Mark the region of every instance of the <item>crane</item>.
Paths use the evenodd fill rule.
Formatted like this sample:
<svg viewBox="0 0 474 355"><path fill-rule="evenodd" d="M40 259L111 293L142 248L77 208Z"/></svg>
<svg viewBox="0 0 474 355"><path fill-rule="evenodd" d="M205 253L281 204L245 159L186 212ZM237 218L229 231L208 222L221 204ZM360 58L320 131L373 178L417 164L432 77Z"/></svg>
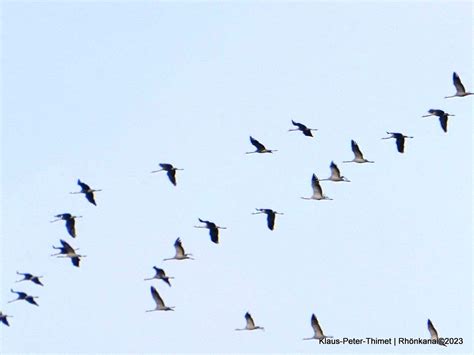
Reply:
<svg viewBox="0 0 474 355"><path fill-rule="evenodd" d="M325 179L321 179L318 181L322 181L345 182L349 182L351 181L346 178L347 177L341 176L340 171L337 165L332 161L331 160L330 168L331 172L331 176L329 178Z"/></svg>
<svg viewBox="0 0 474 355"><path fill-rule="evenodd" d="M270 230L274 230L275 218L277 214L282 215L284 214L282 213L280 213L273 210L272 209L256 208L257 212L253 212L252 214L254 215L259 214L266 214L267 216L267 225Z"/></svg>
<svg viewBox="0 0 474 355"><path fill-rule="evenodd" d="M324 195L318 179L316 175L314 173L312 176L311 184L312 182L313 195L310 197L301 197L302 199L309 200L332 200L332 198L330 198Z"/></svg>
<svg viewBox="0 0 474 355"><path fill-rule="evenodd" d="M408 138L413 138L415 137L403 135L402 133L392 132L386 132L391 136L380 138L383 139L389 139L393 138L396 140L396 144L398 152L400 153L404 153L405 139Z"/></svg>
<svg viewBox="0 0 474 355"><path fill-rule="evenodd" d="M217 226L215 223L198 218L199 222L203 223L206 225L204 226L193 226L196 228L204 228L209 229L209 234L212 242L218 244L219 240L219 229L228 229L225 227Z"/></svg>
<svg viewBox="0 0 474 355"><path fill-rule="evenodd" d="M177 238L174 244L175 250L176 250L175 255L174 257L170 258L163 259L164 261L171 260L182 260L189 259L194 260L191 256L193 255L185 253L182 243L180 238Z"/></svg>
<svg viewBox="0 0 474 355"><path fill-rule="evenodd" d="M13 293L15 293L19 296L17 298L8 302L9 303L11 303L20 300L24 300L29 303L34 305L39 306L34 299L39 297L37 296L31 296L24 292L14 291L13 289L9 290Z"/></svg>
<svg viewBox="0 0 474 355"><path fill-rule="evenodd" d="M316 314L312 314L311 319L311 325L314 331L314 333L313 337L307 338L303 338L303 340L309 340L314 339L321 340L327 338L333 338L333 336L329 336L325 335L324 334L315 315Z"/></svg>
<svg viewBox="0 0 474 355"><path fill-rule="evenodd" d="M77 184L81 187L81 191L77 192L69 192L72 194L78 194L82 193L85 194L86 199L92 204L96 206L96 203L94 197L94 192L103 191L100 189L91 189L90 186L78 179L77 182Z"/></svg>
<svg viewBox="0 0 474 355"><path fill-rule="evenodd" d="M5 314L1 311L0 312L0 321L7 326L11 326L10 325L7 318L9 317L12 318L13 316Z"/></svg>
<svg viewBox="0 0 474 355"><path fill-rule="evenodd" d="M357 143L353 140L351 140L351 148L354 154L354 159L350 161L343 161L343 163L348 163L352 162L359 163L374 163L374 161L370 161L364 158L362 153Z"/></svg>
<svg viewBox="0 0 474 355"><path fill-rule="evenodd" d="M80 255L76 253L75 249L71 247L68 243L61 239L60 242L62 245L62 247L57 247L53 246L53 250L54 249L60 250L60 252L55 254L50 255L52 256L63 257L67 257L71 259L72 264L77 267L79 267L81 257L86 257L86 255Z"/></svg>
<svg viewBox="0 0 474 355"><path fill-rule="evenodd" d="M65 224L67 231L71 237L75 238L76 236L75 223L75 219L78 218L82 218L82 216L73 216L72 214L68 213L62 213L54 216L58 218L55 220L51 221L51 223L56 222L60 220L65 220L66 222Z"/></svg>
<svg viewBox="0 0 474 355"><path fill-rule="evenodd" d="M447 346L442 339L443 338L439 338L438 335L437 331L434 326L430 319L428 319L427 324L428 330L430 334L432 340L436 341L436 343L442 346Z"/></svg>
<svg viewBox="0 0 474 355"><path fill-rule="evenodd" d="M30 281L38 285L43 286L45 286L41 283L40 278L44 277L42 276L36 276L32 274L28 273L21 273L17 271L16 273L19 275L21 275L25 278L16 281L17 283L19 282L26 281Z"/></svg>
<svg viewBox="0 0 474 355"><path fill-rule="evenodd" d="M450 116L455 116L455 115L447 113L445 111L438 109L431 109L429 110L428 111L429 115L423 115L424 118L429 117L435 116L439 118L440 125L444 132L447 132L447 128L448 118Z"/></svg>
<svg viewBox="0 0 474 355"><path fill-rule="evenodd" d="M147 312L158 311L174 311L175 306L170 307L166 306L165 305L162 299L157 291L155 287L151 286L151 288L150 288L152 296L156 304L156 305L155 309L149 310L145 311Z"/></svg>
<svg viewBox="0 0 474 355"><path fill-rule="evenodd" d="M162 269L155 266L153 266L154 270L155 270L155 274L153 277L149 278L145 278L144 280L147 280L160 279L164 281L166 283L171 287L171 284L169 280L175 278L166 276L165 271Z"/></svg>
<svg viewBox="0 0 474 355"><path fill-rule="evenodd" d="M473 95L474 93L470 92L466 92L466 91L463 85L459 76L456 72L453 72L453 83L456 89L456 93L455 94L450 96L446 96L445 98L462 97L470 95Z"/></svg>
<svg viewBox="0 0 474 355"><path fill-rule="evenodd" d="M255 326L254 320L249 312L246 312L245 315L246 324L245 328L238 328L234 329L237 331L250 330L248 331L254 330L261 329L259 330L264 330L264 328L259 326Z"/></svg>
<svg viewBox="0 0 474 355"><path fill-rule="evenodd" d="M172 183L175 187L177 183L176 180L176 171L180 170L184 170L185 169L176 168L171 164L165 163L161 163L158 165L162 168L161 169L153 171L150 173L154 173L162 171L166 171L167 173L167 175L171 183Z"/></svg>
<svg viewBox="0 0 474 355"><path fill-rule="evenodd" d="M261 153L272 153L278 151L276 150L272 150L268 149L262 144L257 140L250 136L250 143L256 147L256 151L250 152L246 152L246 154Z"/></svg>
<svg viewBox="0 0 474 355"><path fill-rule="evenodd" d="M315 131L319 130L317 129L309 128L305 125L294 121L292 119L292 124L298 128L294 129L290 129L287 131L301 131L304 135L309 137L313 137L312 133L310 132Z"/></svg>

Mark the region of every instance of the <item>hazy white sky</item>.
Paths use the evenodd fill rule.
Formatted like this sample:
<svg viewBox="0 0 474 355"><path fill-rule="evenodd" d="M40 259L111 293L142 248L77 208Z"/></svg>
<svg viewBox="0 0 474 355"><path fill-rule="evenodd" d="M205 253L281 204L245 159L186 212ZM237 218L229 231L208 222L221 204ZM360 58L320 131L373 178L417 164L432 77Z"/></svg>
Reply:
<svg viewBox="0 0 474 355"><path fill-rule="evenodd" d="M443 99L455 92L451 78L454 70L472 92L472 4L468 2L399 2L395 3L321 2L76 2L2 2L2 206L0 311L13 315L10 328L0 326L1 350L6 353L57 352L325 352L468 353L472 351L472 97ZM311 336L310 315L315 312L325 333L337 337L429 337L425 321L430 317L442 337L463 338L464 345L436 346L330 346L300 339ZM299 197L311 195L311 174L326 178L333 159L352 183L323 183L323 190L333 201L303 201ZM67 260L49 257L62 238L87 255L78 270ZM207 231L193 228L199 216L225 226L219 246L210 242ZM66 212L84 216L77 221L77 239L69 238L62 223L48 223L56 214ZM72 195L78 178L103 192L96 193L97 208L80 195ZM155 306L148 288L156 286L167 305L176 306L175 312L144 313ZM387 130L415 136L406 143L406 154L397 153L394 141L381 140ZM447 134L442 131L436 118L420 118L432 107L457 115L449 120ZM196 261L161 261L174 254L173 243L178 236ZM9 304L11 287L38 296L39 308L20 302ZM355 138L367 158L377 163L364 165L340 163L353 158L349 141ZM175 188L163 174L150 174L163 161L180 167ZM280 210L273 233L266 228L265 216L251 216L256 207ZM42 275L45 287L15 283L17 270ZM319 129L313 139L288 130L293 119ZM142 280L153 275L154 264L175 278L172 285ZM244 312L249 311L266 332L234 332L245 325ZM249 134L278 153L250 155Z"/></svg>

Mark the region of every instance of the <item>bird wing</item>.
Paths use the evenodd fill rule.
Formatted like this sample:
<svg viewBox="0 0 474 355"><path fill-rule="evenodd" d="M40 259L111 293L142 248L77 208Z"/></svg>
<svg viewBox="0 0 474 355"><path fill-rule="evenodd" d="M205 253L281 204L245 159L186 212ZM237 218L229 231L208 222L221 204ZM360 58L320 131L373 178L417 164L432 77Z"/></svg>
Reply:
<svg viewBox="0 0 474 355"><path fill-rule="evenodd" d="M341 177L339 168L338 168L336 164L332 161L330 165L331 175L332 178L339 178Z"/></svg>
<svg viewBox="0 0 474 355"><path fill-rule="evenodd" d="M157 291L155 287L151 286L151 288L150 288L152 296L155 302L158 306L164 307L164 303L162 299Z"/></svg>
<svg viewBox="0 0 474 355"><path fill-rule="evenodd" d="M85 194L86 199L91 203L94 205L96 205L96 202L95 201L93 192L90 191Z"/></svg>
<svg viewBox="0 0 474 355"><path fill-rule="evenodd" d="M465 89L460 79L460 78L456 72L453 72L453 83L456 89L457 93L461 94L465 93Z"/></svg>
<svg viewBox="0 0 474 355"><path fill-rule="evenodd" d="M351 147L354 154L356 158L358 158L363 159L363 155L357 143L353 140L351 140Z"/></svg>
<svg viewBox="0 0 474 355"><path fill-rule="evenodd" d="M82 192L86 192L90 190L89 184L88 186L86 183L80 181L82 180L78 179L77 183L81 188Z"/></svg>
<svg viewBox="0 0 474 355"><path fill-rule="evenodd" d="M267 225L270 230L272 230L274 229L275 217L276 216L274 211L272 210L265 210L268 212L264 212L267 214Z"/></svg>
<svg viewBox="0 0 474 355"><path fill-rule="evenodd" d="M255 324L251 315L247 312L245 315L246 323L246 328L250 328L251 329L255 327Z"/></svg>
<svg viewBox="0 0 474 355"><path fill-rule="evenodd" d="M432 115L440 117L444 115L446 113L442 110L438 109L432 109L428 110L428 113L432 114Z"/></svg>
<svg viewBox="0 0 474 355"><path fill-rule="evenodd" d="M399 134L395 134L397 148L398 152L403 153L404 151L404 147L405 139L403 135Z"/></svg>
<svg viewBox="0 0 474 355"><path fill-rule="evenodd" d="M167 175L171 183L175 186L176 186L176 171L173 169L167 171Z"/></svg>
<svg viewBox="0 0 474 355"><path fill-rule="evenodd" d="M74 218L70 218L66 220L66 228L70 236L74 238L76 237L75 224L75 220Z"/></svg>
<svg viewBox="0 0 474 355"><path fill-rule="evenodd" d="M39 277L35 276L32 278L31 277L31 281L36 284L43 286L44 286L39 279Z"/></svg>
<svg viewBox="0 0 474 355"><path fill-rule="evenodd" d="M259 152L260 151L261 151L266 149L264 145L262 144L257 140L250 136L250 140L251 144L255 146Z"/></svg>
<svg viewBox="0 0 474 355"><path fill-rule="evenodd" d="M162 278L166 276L164 270L160 268L154 267L154 268L156 272L156 276L160 278Z"/></svg>
<svg viewBox="0 0 474 355"><path fill-rule="evenodd" d="M185 255L185 252L180 239L179 237L175 242L174 245L176 252L176 257L181 256L181 257Z"/></svg>
<svg viewBox="0 0 474 355"><path fill-rule="evenodd" d="M447 132L447 130L448 116L447 115L443 115L439 117L440 124L444 132Z"/></svg>
<svg viewBox="0 0 474 355"><path fill-rule="evenodd" d="M2 316L0 319L1 322L8 326L10 326L6 316Z"/></svg>
<svg viewBox="0 0 474 355"><path fill-rule="evenodd" d="M210 237L212 242L218 244L219 240L219 232L217 227L215 226L209 229L209 231Z"/></svg>
<svg viewBox="0 0 474 355"><path fill-rule="evenodd" d="M430 319L428 319L427 326L428 326L428 330L431 336L431 339L434 340L438 340L438 334L435 328Z"/></svg>
<svg viewBox="0 0 474 355"><path fill-rule="evenodd" d="M66 254L69 253L75 253L74 247L73 249L68 243L63 240L60 240L61 243L63 247L64 251Z"/></svg>
<svg viewBox="0 0 474 355"><path fill-rule="evenodd" d="M80 265L80 258L78 257L74 257L70 259L72 260L71 261L72 263L75 267L79 267Z"/></svg>
<svg viewBox="0 0 474 355"><path fill-rule="evenodd" d="M303 130L301 131L306 130L307 130L307 126L306 126L303 124L296 122L292 120L292 123L293 125L298 127L298 129Z"/></svg>
<svg viewBox="0 0 474 355"><path fill-rule="evenodd" d="M314 173L312 177L312 182L313 196L320 197L322 197L322 190L318 179Z"/></svg>
<svg viewBox="0 0 474 355"><path fill-rule="evenodd" d="M316 337L324 337L324 336L323 332L315 315L313 314L311 318L311 324L314 330Z"/></svg>
<svg viewBox="0 0 474 355"><path fill-rule="evenodd" d="M168 171L173 169L173 165L172 164L164 163L160 163L159 166L164 170Z"/></svg>

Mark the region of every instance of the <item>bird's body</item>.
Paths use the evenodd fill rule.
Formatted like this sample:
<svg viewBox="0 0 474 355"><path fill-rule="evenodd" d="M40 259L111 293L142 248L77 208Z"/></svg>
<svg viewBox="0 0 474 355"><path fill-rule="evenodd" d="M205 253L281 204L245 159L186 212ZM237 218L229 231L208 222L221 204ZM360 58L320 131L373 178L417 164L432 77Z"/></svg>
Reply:
<svg viewBox="0 0 474 355"><path fill-rule="evenodd" d="M436 341L436 343L442 346L447 346L438 336L437 330L435 328L430 319L428 319L427 324L428 329L432 340Z"/></svg>
<svg viewBox="0 0 474 355"><path fill-rule="evenodd" d="M312 133L310 132L315 131L317 131L317 129L309 128L305 125L294 121L292 119L292 124L298 128L294 129L289 129L289 131L301 131L304 135L309 137L313 137Z"/></svg>
<svg viewBox="0 0 474 355"><path fill-rule="evenodd" d="M352 162L359 163L374 163L374 161L370 161L364 158L364 157L357 143L353 140L351 140L351 148L354 154L354 159L350 161L343 161L343 163L348 163Z"/></svg>
<svg viewBox="0 0 474 355"><path fill-rule="evenodd" d="M411 136L407 136L397 132L386 132L391 136L382 138L383 139L389 139L393 138L396 140L396 144L398 152L400 153L404 153L405 141L406 138L414 138Z"/></svg>
<svg viewBox="0 0 474 355"><path fill-rule="evenodd" d="M189 259L193 260L192 255L193 254L189 254L185 253L184 249L181 242L180 238L177 238L174 244L175 250L175 256L171 258L162 259L165 261L168 260L182 260Z"/></svg>
<svg viewBox="0 0 474 355"><path fill-rule="evenodd" d="M440 125L444 132L447 132L447 128L448 118L450 116L456 116L451 114L445 112L445 111L438 109L431 109L429 110L428 111L429 115L424 115L421 117L430 117L434 116L439 118Z"/></svg>
<svg viewBox="0 0 474 355"><path fill-rule="evenodd" d="M259 326L256 326L254 322L252 317L249 312L246 312L245 316L246 324L245 328L238 328L234 329L237 331L250 330L248 331L254 330L261 329L259 330L264 330L264 328Z"/></svg>
<svg viewBox="0 0 474 355"><path fill-rule="evenodd" d="M75 249L71 247L68 243L63 240L59 240L62 245L61 247L57 247L53 246L54 249L60 250L60 252L55 254L50 255L52 256L63 257L67 257L71 259L72 264L77 267L79 267L81 257L85 257L85 255L80 255L76 253Z"/></svg>
<svg viewBox="0 0 474 355"><path fill-rule="evenodd" d="M20 280L18 280L15 282L30 281L38 285L45 286L41 283L40 278L44 277L42 276L36 276L29 273L21 273L17 271L17 272L18 275L22 275L24 278Z"/></svg>
<svg viewBox="0 0 474 355"><path fill-rule="evenodd" d="M314 339L321 340L327 338L333 338L333 336L329 336L325 335L324 334L315 315L313 314L312 313L311 321L311 325L314 331L314 333L313 337L307 338L302 339L305 340L309 340Z"/></svg>
<svg viewBox="0 0 474 355"><path fill-rule="evenodd" d="M155 279L162 280L166 283L171 287L171 284L169 280L175 278L166 276L165 271L162 269L155 266L153 266L153 267L155 271L155 275L151 278L147 278L143 280L151 280Z"/></svg>
<svg viewBox="0 0 474 355"><path fill-rule="evenodd" d="M278 151L276 150L272 150L268 149L262 144L257 140L250 136L250 143L256 147L256 151L250 152L246 152L246 154L261 153L272 153Z"/></svg>
<svg viewBox="0 0 474 355"><path fill-rule="evenodd" d="M165 306L165 305L162 299L157 291L155 287L151 286L151 288L150 288L152 296L156 304L156 305L155 309L149 310L145 311L147 312L158 311L174 311L175 306L171 307Z"/></svg>
<svg viewBox="0 0 474 355"><path fill-rule="evenodd" d="M219 242L219 229L226 229L226 227L221 227L216 225L215 223L198 218L199 222L203 223L207 226L193 226L196 228L204 228L209 229L209 234L212 242L216 244L220 243Z"/></svg>
<svg viewBox="0 0 474 355"><path fill-rule="evenodd" d="M310 197L301 197L302 199L311 200L332 200L332 199L324 195L318 179L314 173L312 176L311 184L312 182L313 195Z"/></svg>
<svg viewBox="0 0 474 355"><path fill-rule="evenodd" d="M7 318L9 317L11 318L12 316L5 314L1 311L0 312L0 321L7 326L11 326L10 325Z"/></svg>
<svg viewBox="0 0 474 355"><path fill-rule="evenodd" d="M77 194L81 193L85 194L86 199L92 204L96 206L95 198L94 197L94 192L101 191L103 190L98 189L91 189L90 186L78 179L77 182L77 184L81 187L81 191L79 192L71 192L71 194Z"/></svg>
<svg viewBox="0 0 474 355"><path fill-rule="evenodd" d="M456 89L456 93L455 94L450 96L446 96L445 98L462 97L470 95L473 95L474 93L470 92L466 92L464 85L463 85L459 76L456 72L453 72L453 83Z"/></svg>
<svg viewBox="0 0 474 355"><path fill-rule="evenodd" d="M171 183L172 183L175 187L177 183L176 180L176 171L180 170L184 170L182 169L176 168L171 164L165 163L161 163L158 165L162 168L161 169L153 171L150 173L154 173L162 171L166 171L167 173L167 175Z"/></svg>
<svg viewBox="0 0 474 355"><path fill-rule="evenodd" d="M330 165L331 174L330 178L318 180L321 181L345 182L351 182L346 177L342 176L339 169L336 164L332 161Z"/></svg>
<svg viewBox="0 0 474 355"><path fill-rule="evenodd" d="M75 238L76 236L75 223L75 219L78 218L82 218L82 216L73 216L72 214L68 213L64 213L62 214L55 215L55 217L59 218L50 222L55 222L61 220L66 220L65 225L68 233L71 237Z"/></svg>
<svg viewBox="0 0 474 355"><path fill-rule="evenodd" d="M257 212L251 213L254 214L262 214L262 213L267 215L267 225L270 230L274 230L275 218L277 214L279 214L283 215L283 213L280 213L273 210L269 209L256 208Z"/></svg>
<svg viewBox="0 0 474 355"><path fill-rule="evenodd" d="M15 293L19 296L17 298L8 302L9 303L11 303L20 300L24 300L29 303L34 305L39 306L34 299L39 297L35 296L31 296L24 292L14 291L13 289L9 290L13 293Z"/></svg>

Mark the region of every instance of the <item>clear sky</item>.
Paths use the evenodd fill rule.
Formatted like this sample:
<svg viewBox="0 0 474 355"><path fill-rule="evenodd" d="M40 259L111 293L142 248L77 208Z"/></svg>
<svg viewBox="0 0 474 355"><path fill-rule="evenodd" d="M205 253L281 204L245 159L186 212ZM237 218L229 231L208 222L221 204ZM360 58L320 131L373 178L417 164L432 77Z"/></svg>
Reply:
<svg viewBox="0 0 474 355"><path fill-rule="evenodd" d="M472 71L472 3L468 2L175 2L6 2L2 2L2 202L0 311L13 315L10 328L0 326L0 350L5 353L58 352L302 352L467 353L472 351L472 97L443 99L454 92L451 73L458 72L467 90L474 90ZM309 318L315 312L325 333L337 337L429 337L426 324L429 317L442 337L463 338L464 345L436 346L330 346L300 339L313 335ZM310 176L328 177L332 159L352 183L323 183L324 192L334 201L305 201L299 197L311 195ZM49 257L62 238L88 256L75 269L68 260ZM207 231L193 228L199 216L226 227L217 246L210 242ZM63 223L49 223L55 214L68 212L78 215L76 240L67 235ZM72 195L78 178L103 191L96 194L97 208L80 195ZM457 115L449 119L448 134L442 131L436 118L420 118L431 107ZM144 312L154 307L149 288L154 284L168 306L176 306L175 312ZM9 304L11 287L38 296L39 308L20 302ZM173 243L178 236L196 261L161 261L174 255ZM380 140L389 130L416 137L407 141L405 154L397 153L394 140ZM272 208L280 212L274 232L267 230L264 215L251 216L255 208ZM175 188L163 173L149 174L165 161L180 167ZM353 158L349 141L354 138L372 164L341 164ZM16 283L18 271L43 275L44 287ZM154 264L175 277L171 288L162 282L142 280L153 275ZM292 119L318 129L313 139L289 131ZM266 332L234 332L245 325L244 312L249 311ZM250 134L278 153L244 155L251 149Z"/></svg>

